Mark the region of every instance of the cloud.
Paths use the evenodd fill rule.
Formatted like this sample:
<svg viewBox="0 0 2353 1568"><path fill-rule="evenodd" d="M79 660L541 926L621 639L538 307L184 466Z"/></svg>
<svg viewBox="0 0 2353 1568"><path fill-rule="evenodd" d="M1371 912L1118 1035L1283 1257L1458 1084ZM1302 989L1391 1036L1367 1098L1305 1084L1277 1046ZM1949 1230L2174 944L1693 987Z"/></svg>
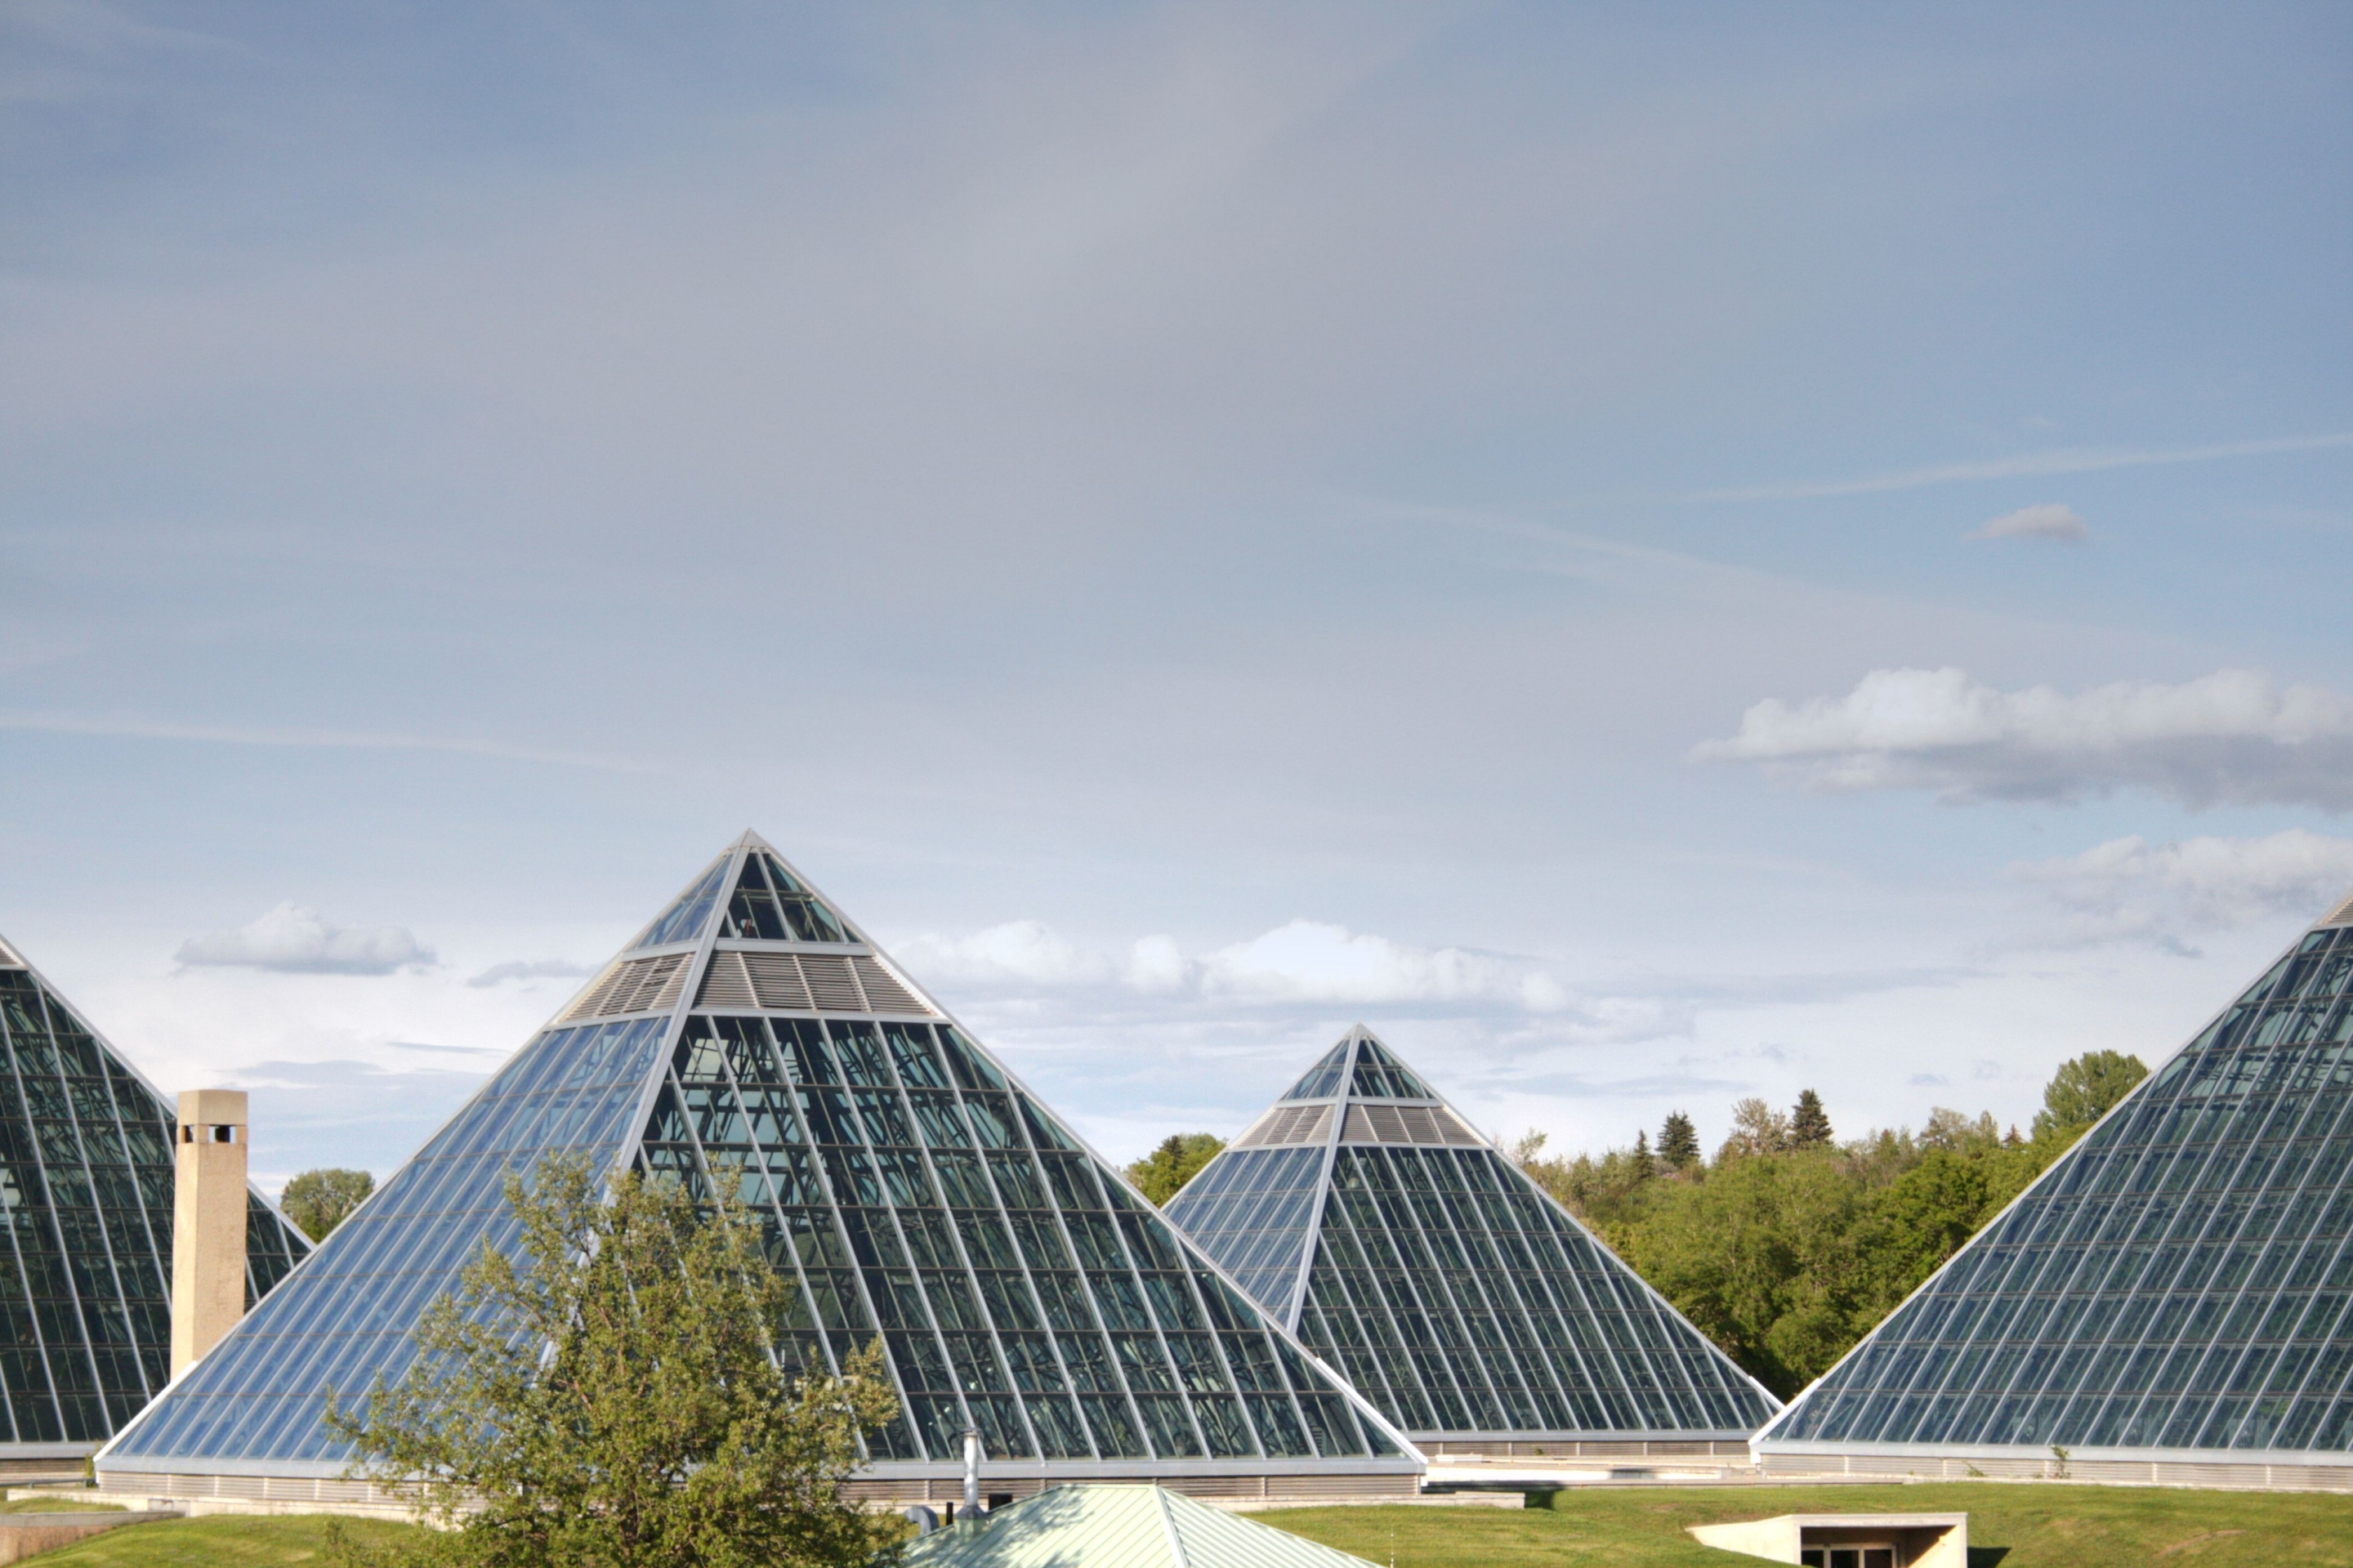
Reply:
<svg viewBox="0 0 2353 1568"><path fill-rule="evenodd" d="M1695 501L1747 501L1820 498L1898 492L1963 482L2086 472L2340 449L2353 445L2353 431L2164 449L2111 448L2070 448L1978 461L1965 461L1848 479L1742 487L1695 493L1678 499Z"/></svg>
<svg viewBox="0 0 2353 1568"><path fill-rule="evenodd" d="M342 927L330 925L318 911L286 901L244 927L190 938L182 944L175 956L180 964L194 967L239 967L287 972L385 976L404 969L428 968L438 961L435 953L402 927Z"/></svg>
<svg viewBox="0 0 2353 1568"><path fill-rule="evenodd" d="M510 961L492 966L467 980L467 986L477 988L492 987L510 980L548 978L584 978L596 972L596 967L561 959L526 960Z"/></svg>
<svg viewBox="0 0 2353 1568"><path fill-rule="evenodd" d="M2079 544L2089 536L2089 529L2073 507L2061 503L2043 503L2028 506L1990 519L1969 536L1978 539L2023 538Z"/></svg>
<svg viewBox="0 0 2353 1568"><path fill-rule="evenodd" d="M1526 961L1451 948L1419 948L1326 923L1296 919L1247 942L1216 949L1199 961L1199 988L1207 995L1265 1001L1371 1003L1468 1001L1504 1002L1535 1012L1561 1012L1571 1001L1567 988Z"/></svg>
<svg viewBox="0 0 2353 1568"><path fill-rule="evenodd" d="M402 734L300 728L178 724L121 716L84 716L49 713L0 714L0 730L277 748L442 753L621 772L657 772L655 764L626 758L512 745L501 742Z"/></svg>
<svg viewBox="0 0 2353 1568"><path fill-rule="evenodd" d="M2291 828L2262 838L2204 836L2153 845L2137 835L2111 840L2073 856L2019 863L2010 869L2015 878L2042 887L2072 913L2066 938L2079 945L2136 940L2187 955L2196 954L2187 938L2200 932L2232 929L2284 914L2316 919L2353 888L2353 841Z"/></svg>
<svg viewBox="0 0 2353 1568"><path fill-rule="evenodd" d="M382 1178L410 1157L485 1079L488 1064L456 1070L436 1067L390 1069L363 1061L342 1059L314 1062L265 1061L232 1069L225 1080L249 1092L255 1177L269 1187L305 1169L333 1167L369 1169Z"/></svg>
<svg viewBox="0 0 2353 1568"><path fill-rule="evenodd" d="M1932 1074L1921 1073L1913 1075L1907 1079L1908 1085L1917 1087L1927 1087L1948 1086L1948 1081L1946 1077Z"/></svg>
<svg viewBox="0 0 2353 1568"><path fill-rule="evenodd" d="M959 938L921 935L893 950L913 969L936 981L975 983L988 987L1105 985L1118 980L1118 966L1105 955L1082 950L1063 940L1039 920L1021 919L995 926Z"/></svg>
<svg viewBox="0 0 2353 1568"><path fill-rule="evenodd" d="M2128 786L2147 787L2196 807L2220 802L2306 804L2332 810L2353 809L2353 701L2316 684L2282 685L2263 673L2227 669L2182 683L2115 683L2072 696L2044 685L2003 693L1950 668L1873 670L1844 697L1818 696L1795 705L1768 697L1745 711L1737 736L1694 747L1694 759L1748 761L1792 768L1811 787L1831 789L1929 789L1951 801L1989 799L2066 800Z"/></svg>

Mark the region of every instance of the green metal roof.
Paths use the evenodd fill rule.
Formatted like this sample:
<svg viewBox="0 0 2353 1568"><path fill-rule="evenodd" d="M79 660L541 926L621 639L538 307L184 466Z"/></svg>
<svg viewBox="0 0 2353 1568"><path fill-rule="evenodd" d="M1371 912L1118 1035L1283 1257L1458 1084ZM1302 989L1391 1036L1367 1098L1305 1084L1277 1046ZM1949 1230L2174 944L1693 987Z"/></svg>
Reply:
<svg viewBox="0 0 2353 1568"><path fill-rule="evenodd" d="M1081 1485L1058 1487L973 1521L934 1531L913 1543L904 1559L910 1568L1066 1568L1081 1563L1088 1568L1370 1568L1364 1560L1153 1485Z"/></svg>

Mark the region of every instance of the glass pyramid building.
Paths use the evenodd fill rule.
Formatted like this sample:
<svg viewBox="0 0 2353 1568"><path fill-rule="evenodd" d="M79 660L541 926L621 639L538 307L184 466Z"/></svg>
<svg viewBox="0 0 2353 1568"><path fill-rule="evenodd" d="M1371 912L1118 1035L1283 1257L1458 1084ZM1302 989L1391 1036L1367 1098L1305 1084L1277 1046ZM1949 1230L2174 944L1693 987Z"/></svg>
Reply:
<svg viewBox="0 0 2353 1568"><path fill-rule="evenodd" d="M6 943L0 946L0 1203L8 1245L0 1251L0 1467L89 1454L127 1423L168 1381L176 1109ZM285 1276L310 1244L255 1191L248 1191L247 1257L248 1308Z"/></svg>
<svg viewBox="0 0 2353 1568"><path fill-rule="evenodd" d="M2126 1098L1757 1438L1759 1460L1775 1472L2070 1474L2080 1478L2353 1488L2353 898L2306 934L2213 1022Z"/></svg>
<svg viewBox="0 0 2353 1568"><path fill-rule="evenodd" d="M982 1435L990 1487L1026 1490L1056 1479L1155 1478L1180 1488L1233 1492L1412 1491L1423 1460L1335 1372L1314 1361L765 842L748 832L710 866L264 1303L98 1457L103 1486L157 1494L334 1499L347 1451L320 1426L330 1390L349 1399L408 1365L410 1327L484 1243L512 1249L517 1228L501 1198L502 1178L559 1150L677 1178L696 1192L730 1192L765 1219L773 1259L799 1287L783 1334L790 1351L831 1364L879 1337L903 1404L901 1418L871 1438L860 1487L872 1497L955 1496L965 1428Z"/></svg>
<svg viewBox="0 0 2353 1568"><path fill-rule="evenodd" d="M1335 1365L1427 1452L1670 1452L1740 1446L1778 1404L1477 1131L1368 1031L1358 1025L1170 1202L1166 1213L1317 1355Z"/></svg>

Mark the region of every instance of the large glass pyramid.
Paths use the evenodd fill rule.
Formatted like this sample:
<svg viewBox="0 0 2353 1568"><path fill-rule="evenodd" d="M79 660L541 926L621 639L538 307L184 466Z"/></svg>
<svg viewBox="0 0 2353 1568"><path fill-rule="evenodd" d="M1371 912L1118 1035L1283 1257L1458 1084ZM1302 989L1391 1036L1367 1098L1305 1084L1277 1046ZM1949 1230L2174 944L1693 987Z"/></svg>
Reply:
<svg viewBox="0 0 2353 1568"><path fill-rule="evenodd" d="M1806 1457L1877 1457L1876 1469L1947 1460L1955 1475L2003 1459L2051 1464L2144 1461L2353 1463L2353 899L2312 929L2217 1019L2143 1083L1757 1437L1768 1467L1807 1469Z"/></svg>
<svg viewBox="0 0 2353 1568"><path fill-rule="evenodd" d="M1770 1397L1360 1025L1177 1194L1166 1212L1261 1303L1426 1447L1474 1448L1542 1441L1732 1441L1743 1439L1778 1407Z"/></svg>
<svg viewBox="0 0 2353 1568"><path fill-rule="evenodd" d="M879 1336L904 1404L901 1419L871 1439L870 1479L959 1475L963 1431L977 1428L996 1476L1216 1475L1412 1476L1420 1457L1330 1370L1314 1362L769 846L748 833L698 878L253 1315L99 1457L100 1474L336 1476L346 1453L319 1425L331 1389L349 1399L408 1364L410 1326L484 1243L512 1248L516 1232L500 1192L503 1177L560 1150L676 1177L695 1192L731 1192L766 1218L774 1259L801 1287L783 1334L791 1351L832 1365Z"/></svg>
<svg viewBox="0 0 2353 1568"><path fill-rule="evenodd" d="M0 1185L7 1244L0 1252L0 1392L5 1392L0 1460L87 1453L107 1439L167 1384L169 1365L175 1107L105 1042L5 941L0 944ZM283 1277L310 1244L255 1191L248 1191L247 1259L248 1308Z"/></svg>

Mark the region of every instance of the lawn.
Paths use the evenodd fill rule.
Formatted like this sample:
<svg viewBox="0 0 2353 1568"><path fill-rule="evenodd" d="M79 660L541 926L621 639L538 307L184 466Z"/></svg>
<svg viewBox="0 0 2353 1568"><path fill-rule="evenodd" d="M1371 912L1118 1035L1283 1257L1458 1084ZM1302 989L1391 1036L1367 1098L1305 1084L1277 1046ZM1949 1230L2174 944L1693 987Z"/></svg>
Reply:
<svg viewBox="0 0 2353 1568"><path fill-rule="evenodd" d="M127 1526L27 1560L45 1568L275 1568L279 1565L321 1562L329 1518L316 1515L261 1517L227 1515ZM416 1527L374 1520L350 1520L343 1523L355 1537L373 1542Z"/></svg>
<svg viewBox="0 0 2353 1568"><path fill-rule="evenodd" d="M1559 1493L1551 1510L1427 1507L1348 1507L1270 1511L1250 1516L1394 1568L1733 1568L1744 1559L1702 1547L1682 1532L1685 1525L1798 1511L1966 1511L1970 1515L1971 1568L2230 1568L2286 1562L2353 1568L2353 1497L1986 1483L1875 1487L1586 1490ZM322 1516L218 1517L131 1526L31 1560L45 1568L259 1568L319 1562L329 1520ZM352 1520L344 1527L369 1539L382 1539L413 1527Z"/></svg>
<svg viewBox="0 0 2353 1568"><path fill-rule="evenodd" d="M1511 1568L1522 1564L1563 1568L1605 1563L1616 1568L1728 1568L1747 1559L1701 1546L1683 1532L1684 1526L1795 1512L1968 1511L1974 1568L2138 1568L2152 1563L2200 1568L2295 1563L2353 1567L2353 1497L2031 1484L1964 1483L1809 1488L1573 1490L1556 1494L1552 1510L1368 1506L1268 1511L1250 1516L1394 1568Z"/></svg>
<svg viewBox="0 0 2353 1568"><path fill-rule="evenodd" d="M56 1513L87 1511L120 1511L120 1505L91 1500L72 1493L0 1499L0 1515L22 1513Z"/></svg>

